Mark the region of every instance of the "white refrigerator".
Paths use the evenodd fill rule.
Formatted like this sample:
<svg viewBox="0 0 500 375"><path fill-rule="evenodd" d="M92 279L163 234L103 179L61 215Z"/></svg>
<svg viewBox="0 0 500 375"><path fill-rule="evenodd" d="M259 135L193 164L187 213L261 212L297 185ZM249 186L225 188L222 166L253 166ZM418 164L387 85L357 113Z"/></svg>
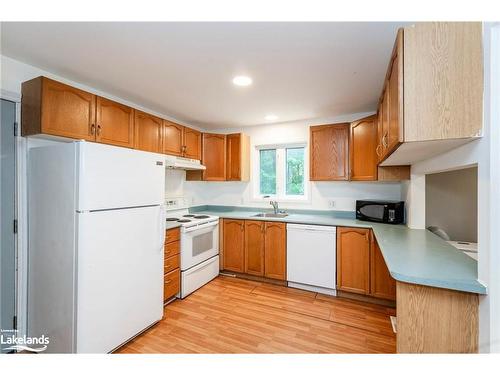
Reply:
<svg viewBox="0 0 500 375"><path fill-rule="evenodd" d="M81 141L31 149L29 153L28 182L28 218L29 223L28 268L28 335L35 337L44 335L50 339L46 352L59 353L109 353L163 317L163 249L165 232L164 201L165 167L163 155Z"/></svg>

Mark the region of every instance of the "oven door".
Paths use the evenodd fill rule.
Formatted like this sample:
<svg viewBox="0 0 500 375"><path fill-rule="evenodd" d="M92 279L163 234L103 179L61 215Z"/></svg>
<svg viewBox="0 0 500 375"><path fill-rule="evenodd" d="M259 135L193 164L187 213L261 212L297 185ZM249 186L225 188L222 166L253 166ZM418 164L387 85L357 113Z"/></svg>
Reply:
<svg viewBox="0 0 500 375"><path fill-rule="evenodd" d="M219 254L219 226L218 221L211 222L194 227L182 228L181 237L181 270L184 271L214 256Z"/></svg>

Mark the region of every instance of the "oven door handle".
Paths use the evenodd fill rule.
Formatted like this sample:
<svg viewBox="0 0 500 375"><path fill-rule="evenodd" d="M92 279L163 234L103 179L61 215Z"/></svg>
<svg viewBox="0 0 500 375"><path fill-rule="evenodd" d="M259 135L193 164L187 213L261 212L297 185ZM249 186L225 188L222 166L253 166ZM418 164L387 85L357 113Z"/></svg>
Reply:
<svg viewBox="0 0 500 375"><path fill-rule="evenodd" d="M202 229L208 228L213 226L217 226L219 224L218 220L211 222L204 224L203 224L196 226L184 228L184 233L187 233Z"/></svg>

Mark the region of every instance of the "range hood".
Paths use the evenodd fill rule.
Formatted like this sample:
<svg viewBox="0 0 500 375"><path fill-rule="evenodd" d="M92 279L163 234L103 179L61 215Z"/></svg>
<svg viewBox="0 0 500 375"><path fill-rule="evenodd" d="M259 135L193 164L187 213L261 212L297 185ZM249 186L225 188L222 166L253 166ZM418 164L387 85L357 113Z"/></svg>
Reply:
<svg viewBox="0 0 500 375"><path fill-rule="evenodd" d="M199 160L180 157L173 156L169 155L165 155L165 164L166 168L171 169L194 170L205 170L206 168Z"/></svg>

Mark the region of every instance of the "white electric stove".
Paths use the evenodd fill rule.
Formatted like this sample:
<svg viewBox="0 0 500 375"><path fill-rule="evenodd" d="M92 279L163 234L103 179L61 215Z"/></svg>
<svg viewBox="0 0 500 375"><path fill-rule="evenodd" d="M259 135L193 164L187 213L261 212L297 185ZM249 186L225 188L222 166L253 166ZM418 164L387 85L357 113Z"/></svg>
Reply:
<svg viewBox="0 0 500 375"><path fill-rule="evenodd" d="M180 197L175 198L167 198L165 203L166 211L166 221L180 223L181 285L181 299L185 297L210 281L219 274L219 216L189 213L187 199Z"/></svg>

